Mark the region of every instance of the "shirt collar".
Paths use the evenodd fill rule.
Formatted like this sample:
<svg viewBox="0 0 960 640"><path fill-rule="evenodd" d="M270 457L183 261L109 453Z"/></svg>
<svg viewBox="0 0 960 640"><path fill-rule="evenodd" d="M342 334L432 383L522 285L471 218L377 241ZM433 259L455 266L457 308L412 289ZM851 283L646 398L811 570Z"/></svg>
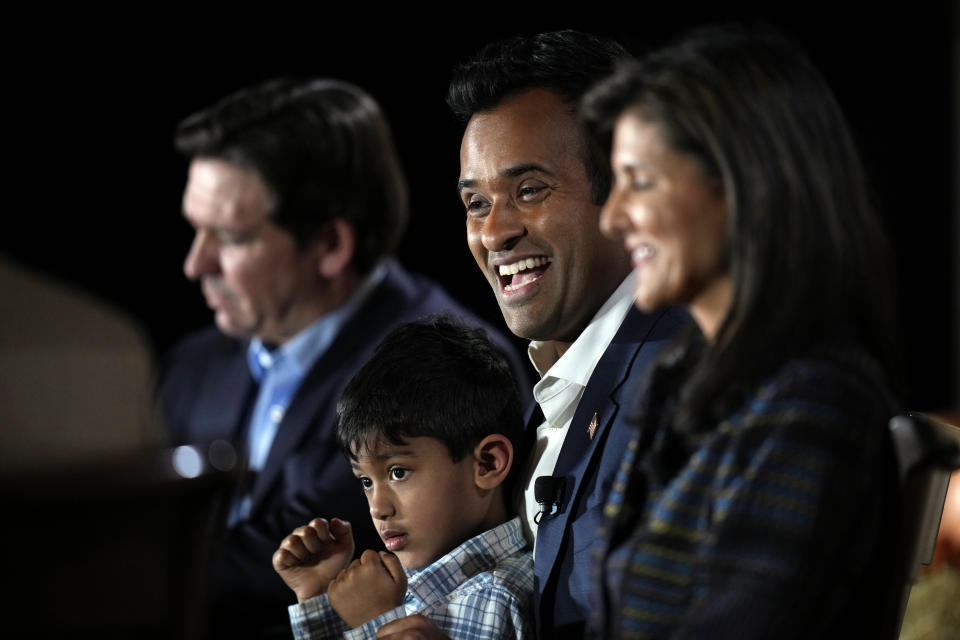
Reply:
<svg viewBox="0 0 960 640"><path fill-rule="evenodd" d="M261 382L267 370L277 366L297 370L302 374L308 370L331 345L342 327L354 314L385 277L392 261L388 260L379 263L348 298L344 303L319 318L298 333L281 347L269 349L257 338L252 339L247 349L247 362L254 379Z"/></svg>
<svg viewBox="0 0 960 640"><path fill-rule="evenodd" d="M549 341L532 341L528 347L528 355L533 365L542 378L549 376L564 379L585 386L589 380L596 365L606 350L622 323L634 301L635 284L637 276L635 271L631 271L593 317L587 326L562 356L558 357L553 343Z"/></svg>
<svg viewBox="0 0 960 640"><path fill-rule="evenodd" d="M518 516L466 541L428 566L418 570L406 570L408 581L408 594L421 602L432 601L436 596L449 593L476 574L493 569L501 561L525 548L527 544L522 532L520 516Z"/></svg>

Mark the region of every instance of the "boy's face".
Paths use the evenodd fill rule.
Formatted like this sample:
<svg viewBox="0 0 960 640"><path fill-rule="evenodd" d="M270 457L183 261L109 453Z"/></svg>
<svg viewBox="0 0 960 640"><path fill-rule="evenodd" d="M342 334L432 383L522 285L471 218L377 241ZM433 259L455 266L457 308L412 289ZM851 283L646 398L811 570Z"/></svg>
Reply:
<svg viewBox="0 0 960 640"><path fill-rule="evenodd" d="M472 454L455 463L443 443L432 437L409 438L402 446L382 440L373 440L359 452L351 467L360 481L369 504L372 520L388 550L394 552L407 569L418 569L428 565L466 540L484 531L489 503L474 482L475 465Z"/></svg>

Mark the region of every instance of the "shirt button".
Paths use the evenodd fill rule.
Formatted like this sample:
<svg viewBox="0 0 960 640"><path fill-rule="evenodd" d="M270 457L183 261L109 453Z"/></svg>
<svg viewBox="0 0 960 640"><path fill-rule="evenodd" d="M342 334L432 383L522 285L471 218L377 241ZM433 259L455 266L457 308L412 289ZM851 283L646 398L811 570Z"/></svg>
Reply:
<svg viewBox="0 0 960 640"><path fill-rule="evenodd" d="M270 410L270 419L275 423L279 423L282 419L284 415L285 411L283 406L278 405L274 405Z"/></svg>

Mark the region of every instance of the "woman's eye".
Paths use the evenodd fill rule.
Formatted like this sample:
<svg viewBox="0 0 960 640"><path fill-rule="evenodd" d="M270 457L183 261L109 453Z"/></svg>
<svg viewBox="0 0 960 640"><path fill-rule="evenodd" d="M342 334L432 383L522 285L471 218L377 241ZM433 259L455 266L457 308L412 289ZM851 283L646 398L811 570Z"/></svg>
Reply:
<svg viewBox="0 0 960 640"><path fill-rule="evenodd" d="M653 187L652 179L648 172L635 170L619 171L615 176L614 183L617 188L633 191L646 191Z"/></svg>
<svg viewBox="0 0 960 640"><path fill-rule="evenodd" d="M644 171L637 171L625 178L625 181L633 191L645 191L653 187L652 178L648 172Z"/></svg>
<svg viewBox="0 0 960 640"><path fill-rule="evenodd" d="M402 468L393 468L389 471L391 479L396 480L402 480L406 475L408 471Z"/></svg>

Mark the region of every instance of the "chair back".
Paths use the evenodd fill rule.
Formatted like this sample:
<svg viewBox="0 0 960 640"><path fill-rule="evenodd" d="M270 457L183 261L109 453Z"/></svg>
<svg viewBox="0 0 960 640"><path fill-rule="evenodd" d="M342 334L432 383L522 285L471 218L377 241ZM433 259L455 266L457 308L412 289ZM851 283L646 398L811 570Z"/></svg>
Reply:
<svg viewBox="0 0 960 640"><path fill-rule="evenodd" d="M29 637L169 638L185 640L202 637L207 559L210 542L223 517L226 500L238 479L228 456L220 455L214 467L209 456L195 447L179 447L148 453L74 464L67 468L0 471L0 511L5 519L0 531L0 556L8 615L4 630L23 629ZM224 454L225 443L219 443L219 454Z"/></svg>
<svg viewBox="0 0 960 640"><path fill-rule="evenodd" d="M929 564L932 560L951 471L960 467L960 430L940 422L923 413L905 413L892 418L889 423L897 461L900 482L902 511L901 540L903 553L898 559L897 575L905 577L893 637L897 639L910 592L921 564Z"/></svg>

